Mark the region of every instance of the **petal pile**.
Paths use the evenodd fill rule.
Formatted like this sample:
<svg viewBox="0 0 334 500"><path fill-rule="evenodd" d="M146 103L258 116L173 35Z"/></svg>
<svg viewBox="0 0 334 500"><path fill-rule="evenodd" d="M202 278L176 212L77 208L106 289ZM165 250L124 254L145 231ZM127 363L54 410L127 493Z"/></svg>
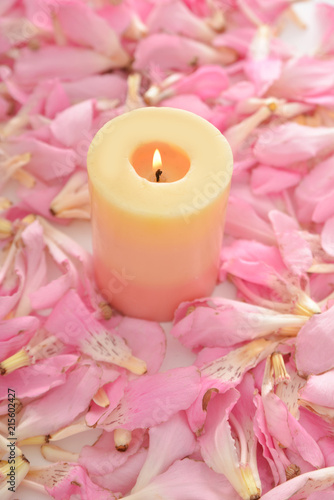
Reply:
<svg viewBox="0 0 334 500"><path fill-rule="evenodd" d="M306 29L292 0L48 0L1 0L0 5L0 497L4 500L20 496L21 485L54 499L204 500L303 500L334 499L334 342L332 334L334 315L334 5L313 5L313 22L319 33L310 53L301 55L283 34L294 23L296 32ZM192 353L193 365L162 370L166 349L165 331L159 323L121 316L95 286L91 254L68 234L73 222L89 232L90 206L85 158L93 136L106 122L125 112L144 106L172 107L190 110L212 123L228 138L235 161L218 281L233 283L236 300L215 295L180 304L176 311L169 340ZM72 451L65 438L95 434L95 442ZM37 447L50 465L36 467L29 455L28 445Z"/></svg>

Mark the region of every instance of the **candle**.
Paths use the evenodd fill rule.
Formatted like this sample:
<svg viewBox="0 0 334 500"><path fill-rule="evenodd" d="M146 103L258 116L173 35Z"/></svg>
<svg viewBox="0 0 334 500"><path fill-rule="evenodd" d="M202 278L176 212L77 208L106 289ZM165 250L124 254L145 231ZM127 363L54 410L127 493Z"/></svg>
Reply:
<svg viewBox="0 0 334 500"><path fill-rule="evenodd" d="M103 126L94 137L88 153L88 172L92 210L93 256L96 279L101 292L114 307L126 315L158 321L172 320L175 309L183 301L210 295L216 283L225 214L232 172L233 161L231 150L226 140L215 127L195 114L178 109L149 107L135 110L115 118Z"/></svg>

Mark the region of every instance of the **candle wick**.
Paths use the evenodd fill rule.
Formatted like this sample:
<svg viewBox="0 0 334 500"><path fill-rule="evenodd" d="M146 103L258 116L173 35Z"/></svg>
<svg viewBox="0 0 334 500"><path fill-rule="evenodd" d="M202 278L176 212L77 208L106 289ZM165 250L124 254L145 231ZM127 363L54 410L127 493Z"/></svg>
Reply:
<svg viewBox="0 0 334 500"><path fill-rule="evenodd" d="M156 178L156 182L159 182L160 181L160 177L162 174L163 173L162 170L158 169L155 173Z"/></svg>

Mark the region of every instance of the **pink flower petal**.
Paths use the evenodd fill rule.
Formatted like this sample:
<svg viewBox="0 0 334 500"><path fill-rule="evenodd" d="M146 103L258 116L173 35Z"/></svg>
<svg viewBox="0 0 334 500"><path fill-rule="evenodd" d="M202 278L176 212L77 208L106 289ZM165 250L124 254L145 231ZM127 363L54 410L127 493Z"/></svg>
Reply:
<svg viewBox="0 0 334 500"><path fill-rule="evenodd" d="M279 169L279 171L275 168L267 166L259 166L252 170L251 179L251 186L254 193L260 195L275 193L279 193L288 188L297 185L301 179L301 174L297 172Z"/></svg>
<svg viewBox="0 0 334 500"><path fill-rule="evenodd" d="M127 384L127 380L126 377L121 375L116 380L111 383L109 383L103 387L104 391L105 391L109 401L109 404L107 408L104 408L98 405L94 402L92 402L88 411L85 417L86 424L91 427L95 426L98 420L109 415L117 406L124 395L125 388Z"/></svg>
<svg viewBox="0 0 334 500"><path fill-rule="evenodd" d="M324 151L328 152L334 149L333 143L334 133L331 128L323 127L316 128L304 126L291 122L267 129L260 133L258 138L254 147L254 154L258 161L265 164L280 167L285 167L292 164L315 158Z"/></svg>
<svg viewBox="0 0 334 500"><path fill-rule="evenodd" d="M28 437L51 434L73 422L75 418L88 408L91 400L99 388L100 384L100 370L96 365L79 365L68 374L66 382L58 387L52 389L42 398L30 403L22 412L20 421L16 429L18 439L21 440ZM59 405L59 401L62 401L62 406ZM62 411L66 406L66 412Z"/></svg>
<svg viewBox="0 0 334 500"><path fill-rule="evenodd" d="M216 472L225 475L235 490L243 499L247 499L256 494L256 491L249 491L241 470L239 461L244 461L238 455L235 439L233 438L229 420L229 416L239 397L238 391L232 389L222 396L218 396L209 403L208 414L205 425L205 432L199 439L201 449L201 453L207 465Z"/></svg>
<svg viewBox="0 0 334 500"><path fill-rule="evenodd" d="M324 198L328 198L332 196L334 192L334 177L332 174L332 168L333 156L330 156L329 158L315 165L305 177L301 181L295 191L295 197L297 204L297 211L298 219L303 223L310 223L313 218L315 210Z"/></svg>
<svg viewBox="0 0 334 500"><path fill-rule="evenodd" d="M323 229L321 233L321 243L323 248L330 256L334 257L334 217L332 217L326 221L324 225Z"/></svg>
<svg viewBox="0 0 334 500"><path fill-rule="evenodd" d="M179 35L208 43L213 39L215 33L205 22L190 11L184 3L179 0L173 0L167 3L158 3L151 11L149 17L148 15L147 23L150 33L165 32L171 33Z"/></svg>
<svg viewBox="0 0 334 500"><path fill-rule="evenodd" d="M38 484L42 484L47 492L56 500L69 500L77 496L81 498L98 498L102 500L112 500L116 497L110 492L98 486L92 482L84 468L79 465L65 462L60 462L41 468L36 468L28 474L27 479Z"/></svg>
<svg viewBox="0 0 334 500"><path fill-rule="evenodd" d="M208 121L212 123L215 119L215 112L207 105L195 94L182 94L162 100L158 105L179 109L183 109L194 113L200 116Z"/></svg>
<svg viewBox="0 0 334 500"><path fill-rule="evenodd" d="M309 318L287 314L280 314L272 310L237 301L215 297L181 304L175 314L175 319L171 334L180 340L182 344L192 349L205 346L212 347L233 345L243 341L252 339L276 332L282 328L295 326L299 329Z"/></svg>
<svg viewBox="0 0 334 500"><path fill-rule="evenodd" d="M304 376L309 375L319 374L334 368L334 339L330 329L334 319L334 309L333 307L322 313L315 315L302 327L297 337L296 346L296 363L298 371Z"/></svg>
<svg viewBox="0 0 334 500"><path fill-rule="evenodd" d="M334 467L331 467L317 470L303 474L277 486L273 489L261 497L262 500L301 500L304 498L312 498L311 494L316 491L321 491L331 486L334 482ZM326 497L322 494L313 498L319 500Z"/></svg>
<svg viewBox="0 0 334 500"><path fill-rule="evenodd" d="M16 154L27 153L31 153L31 159L26 169L37 178L43 181L55 180L68 175L75 169L77 156L75 152L71 149L58 147L39 140L34 138L20 137L19 141L16 138L5 146L7 150Z"/></svg>
<svg viewBox="0 0 334 500"><path fill-rule="evenodd" d="M136 453L128 457L124 463L115 469L113 473L101 475L91 475L93 481L97 484L115 493L120 493L116 498L121 498L131 491L132 488L135 484L137 477L146 458L147 454L147 450L141 447ZM100 465L100 456L98 459ZM120 455L120 452L116 452Z"/></svg>
<svg viewBox="0 0 334 500"><path fill-rule="evenodd" d="M208 402L218 393L222 394L235 387L239 384L247 371L253 368L275 350L277 346L277 342L271 342L263 339L259 339L232 350L228 353L220 357L214 359L206 363L200 367L201 375L201 388L198 396L187 412L189 423L193 431L198 435L202 433L207 411Z"/></svg>
<svg viewBox="0 0 334 500"><path fill-rule="evenodd" d="M167 420L174 414L181 410L187 409L196 397L199 391L199 374L195 367L189 367L187 368L177 368L166 372L153 375L145 375L136 380L130 382L126 388L124 395L116 409L105 419L98 423L98 427L102 427L106 430L111 431L117 428L131 429L151 427Z"/></svg>
<svg viewBox="0 0 334 500"><path fill-rule="evenodd" d="M267 360L267 364L262 387L262 397L265 415L268 429L272 437L276 439L283 447L288 448L302 457L306 461L315 467L319 468L324 466L324 458L318 445L315 440L305 429L290 412L287 406L274 392L272 385L268 380L270 376L270 360Z"/></svg>
<svg viewBox="0 0 334 500"><path fill-rule="evenodd" d="M137 46L135 54L135 62L134 67L137 71L145 69L151 65L158 64L162 71L174 70L185 71L189 70L193 65L214 64L228 64L234 61L234 56L229 53L221 52L200 42L179 36L161 33L154 34L140 41Z"/></svg>
<svg viewBox="0 0 334 500"><path fill-rule="evenodd" d="M275 236L269 224L259 216L249 203L238 197L231 195L229 201L226 217L225 228L225 232L236 238L240 238L255 239L265 244L275 244ZM247 212L247 219L242 215Z"/></svg>
<svg viewBox="0 0 334 500"><path fill-rule="evenodd" d="M293 58L286 63L282 71L281 76L271 87L270 92L277 96L292 99L297 95L302 100L317 95L326 94L332 90L334 83L334 77L329 69L331 66L331 61L329 60L304 56L299 58Z"/></svg>
<svg viewBox="0 0 334 500"><path fill-rule="evenodd" d="M252 60L246 61L244 66L245 72L248 77L250 81L254 83L257 90L257 95L263 95L268 89L279 77L281 73L282 67L282 62L280 59L268 58L269 59L257 60Z"/></svg>
<svg viewBox="0 0 334 500"><path fill-rule="evenodd" d="M166 347L166 341L165 334L159 323L132 318L124 317L114 329L115 333L125 340L133 355L145 361L147 368L147 372L149 375L158 372L164 359Z"/></svg>
<svg viewBox="0 0 334 500"><path fill-rule="evenodd" d="M276 246L268 246L256 241L252 241L237 239L232 245L222 248L221 257L223 262L222 269L227 272L245 280L254 283L267 286L272 286L274 282L286 273L286 268L279 251Z"/></svg>
<svg viewBox="0 0 334 500"><path fill-rule="evenodd" d="M50 126L53 135L64 147L76 147L80 140L82 145L84 141L90 143L90 136L89 132L92 126L94 108L94 104L92 100L87 100L70 107L58 114L56 118L52 122Z"/></svg>
<svg viewBox="0 0 334 500"><path fill-rule="evenodd" d="M254 431L258 440L262 447L263 456L267 461L270 467L274 480L275 485L286 480L285 464L281 461L282 451L281 456L275 447L273 438L270 433L267 424L262 400L260 395L255 395L254 402L257 408L254 420Z"/></svg>
<svg viewBox="0 0 334 500"><path fill-rule="evenodd" d="M115 447L113 433L104 431L102 434L93 446L84 446L81 451L79 459L79 463L86 469L91 477L96 476L104 476L113 474L118 475L118 469L124 465L132 456L138 453L143 443L144 435L144 430L138 429L132 432L132 438L126 451L120 453Z"/></svg>
<svg viewBox="0 0 334 500"><path fill-rule="evenodd" d="M322 37L321 44L318 50L318 54L334 54L334 39L333 35L334 17L334 9L332 5L323 3L316 6L316 14L320 22L321 26L321 35Z"/></svg>
<svg viewBox="0 0 334 500"><path fill-rule="evenodd" d="M20 57L15 65L14 74L18 81L31 86L36 85L40 79L57 77L62 79L75 80L122 65L108 57L91 50L73 46L65 47L48 45L40 48L37 53L27 48L22 49Z"/></svg>
<svg viewBox="0 0 334 500"><path fill-rule="evenodd" d="M299 275L306 273L313 262L313 256L310 246L304 238L299 233L299 227L296 221L282 212L276 211L270 211L269 216L275 232L283 260L286 265L294 274Z"/></svg>
<svg viewBox="0 0 334 500"><path fill-rule="evenodd" d="M26 270L25 283L19 303L17 304L16 311L17 316L28 314L31 310L30 294L37 290L41 286L45 284L46 278L46 263L44 249L43 229L37 220L27 226L21 236L24 245L25 263Z"/></svg>
<svg viewBox="0 0 334 500"><path fill-rule="evenodd" d="M140 491L128 496L128 500L146 500L150 498L163 498L177 500L183 500L187 498L194 500L220 500L225 497L231 500L237 500L238 496L236 495L226 479L223 475L217 474L211 470L202 462L193 461L186 458L180 461L176 461L166 472L154 478L150 484Z"/></svg>
<svg viewBox="0 0 334 500"><path fill-rule="evenodd" d="M120 66L124 66L128 62L129 58L126 52L122 48L118 37L105 20L95 13L93 9L79 1L72 0L71 2L61 3L58 7L56 14L58 20L61 28L68 39L77 44L89 47L102 54L108 57L115 63Z"/></svg>
<svg viewBox="0 0 334 500"><path fill-rule="evenodd" d="M183 411L173 416L167 421L149 430L149 448L146 460L137 478L136 484L132 490L132 493L138 492L149 484L158 475L166 471L168 467L178 460L185 458L193 453L196 443L195 437L189 427L186 416Z"/></svg>
<svg viewBox="0 0 334 500"><path fill-rule="evenodd" d="M26 331L20 332L20 334L0 342L1 361L13 355L17 352L23 347L28 344L28 343L32 338L35 332L30 330Z"/></svg>
<svg viewBox="0 0 334 500"><path fill-rule="evenodd" d="M118 365L127 368L138 374L146 373L146 366L144 361L133 357L131 351L121 336L117 335L112 331L106 330L87 308L78 295L74 290L70 290L57 304L48 318L45 324L47 330L68 346L72 346L95 360Z"/></svg>
<svg viewBox="0 0 334 500"><path fill-rule="evenodd" d="M6 387L11 387L15 392L16 397L20 399L25 398L37 398L51 389L60 385L66 382L66 372L77 360L79 356L73 355L65 354L63 355L55 356L48 359L38 361L36 364L22 368L11 373L6 376ZM0 399L4 399L8 397L7 390L4 386L0 388Z"/></svg>
<svg viewBox="0 0 334 500"><path fill-rule="evenodd" d="M301 388L300 395L302 399L303 399L319 405L334 408L334 396L332 392L328 391L328 387L332 387L332 380L334 376L334 370L329 371L319 375L311 375L302 389Z"/></svg>
<svg viewBox="0 0 334 500"><path fill-rule="evenodd" d="M24 331L28 331L34 333L39 328L40 324L40 320L33 316L22 316L22 317L7 319L3 321L0 321L0 340L5 341L17 337L20 333Z"/></svg>
<svg viewBox="0 0 334 500"><path fill-rule="evenodd" d="M222 91L228 88L229 84L229 80L225 70L222 67L213 65L206 65L199 68L189 75L182 78L173 85L171 86L170 90L178 94L194 93L202 99L211 99L219 97Z"/></svg>
<svg viewBox="0 0 334 500"><path fill-rule="evenodd" d="M127 82L125 76L118 74L111 74L93 75L74 81L65 81L61 83L70 101L73 103L84 100L94 99L98 97L101 98L107 98L111 100L115 99L119 99L122 104L125 100L127 91Z"/></svg>

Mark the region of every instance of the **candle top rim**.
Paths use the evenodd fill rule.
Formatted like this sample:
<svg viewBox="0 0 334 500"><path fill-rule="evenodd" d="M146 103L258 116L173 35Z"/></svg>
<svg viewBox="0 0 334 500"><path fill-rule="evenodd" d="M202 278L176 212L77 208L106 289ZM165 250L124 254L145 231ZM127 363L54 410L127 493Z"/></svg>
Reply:
<svg viewBox="0 0 334 500"><path fill-rule="evenodd" d="M215 126L191 112L167 107L149 107L134 110L123 114L107 122L96 134L88 150L87 165L91 187L99 191L104 197L126 211L152 215L152 206L156 214L171 217L180 215L180 208L188 204L190 212L198 210L192 200L203 187L209 194L202 194L202 206L209 206L229 186L232 174L233 158L231 149L226 139ZM185 151L190 159L190 168L183 178L169 183L154 183L139 176L130 163L131 152L142 143L160 141L174 144Z"/></svg>

